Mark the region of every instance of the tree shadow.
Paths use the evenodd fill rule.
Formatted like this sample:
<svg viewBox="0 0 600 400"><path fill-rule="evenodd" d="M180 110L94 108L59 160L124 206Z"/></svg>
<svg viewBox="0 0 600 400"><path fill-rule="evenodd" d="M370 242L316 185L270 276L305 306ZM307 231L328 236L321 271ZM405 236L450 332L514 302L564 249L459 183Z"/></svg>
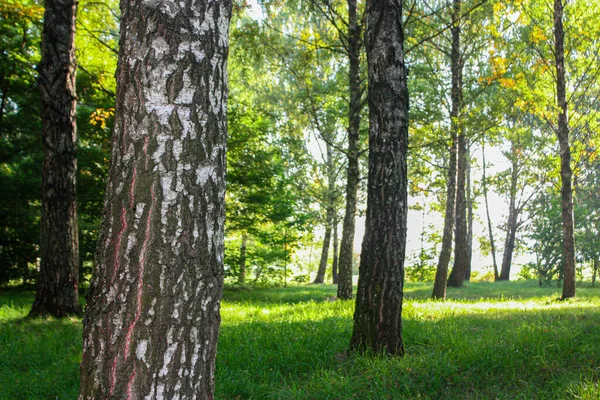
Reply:
<svg viewBox="0 0 600 400"><path fill-rule="evenodd" d="M64 399L77 398L79 383L79 365L81 357L82 337L81 319L75 318L66 318L61 320L50 318L21 318L7 319L0 323L0 385L1 391L0 398L7 399L38 399L53 398ZM16 300L13 304L21 302ZM27 309L31 306L28 302Z"/></svg>

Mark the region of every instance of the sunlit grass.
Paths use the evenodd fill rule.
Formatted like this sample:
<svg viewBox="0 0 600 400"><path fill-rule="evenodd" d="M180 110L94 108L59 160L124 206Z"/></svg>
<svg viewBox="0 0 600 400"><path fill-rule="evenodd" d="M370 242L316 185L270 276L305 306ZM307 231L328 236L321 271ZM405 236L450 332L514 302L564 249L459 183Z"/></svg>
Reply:
<svg viewBox="0 0 600 400"><path fill-rule="evenodd" d="M330 301L335 294L334 285L311 285L277 289L227 289L222 304L222 324L217 356L216 395L218 399L504 399L600 399L600 288L579 288L577 299L559 302L560 290L555 287L539 287L536 282L471 283L462 289L450 289L446 302L430 301L431 284L407 284L403 317L406 358L394 359L378 356L349 356L345 353L352 329L353 301ZM23 320L33 299L32 293L10 292L0 295L0 399L76 399L81 340L81 320Z"/></svg>

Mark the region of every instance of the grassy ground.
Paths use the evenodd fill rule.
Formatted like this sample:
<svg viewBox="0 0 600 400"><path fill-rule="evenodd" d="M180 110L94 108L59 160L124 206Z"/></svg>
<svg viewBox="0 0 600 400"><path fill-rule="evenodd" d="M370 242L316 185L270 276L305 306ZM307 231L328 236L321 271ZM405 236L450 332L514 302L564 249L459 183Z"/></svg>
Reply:
<svg viewBox="0 0 600 400"><path fill-rule="evenodd" d="M407 356L400 359L361 356L347 357L344 352L351 333L353 305L352 301L329 301L335 294L335 286L298 286L285 289L226 290L222 307L223 317L217 363L216 396L220 399L600 399L600 289L580 287L576 300L558 302L559 289L549 287L539 288L535 282L473 283L460 290L450 289L447 302L430 302L431 284L408 284L406 290L406 301L403 316ZM0 399L75 399L77 394L81 328L81 320L22 320L34 298L31 293L7 291L0 296Z"/></svg>

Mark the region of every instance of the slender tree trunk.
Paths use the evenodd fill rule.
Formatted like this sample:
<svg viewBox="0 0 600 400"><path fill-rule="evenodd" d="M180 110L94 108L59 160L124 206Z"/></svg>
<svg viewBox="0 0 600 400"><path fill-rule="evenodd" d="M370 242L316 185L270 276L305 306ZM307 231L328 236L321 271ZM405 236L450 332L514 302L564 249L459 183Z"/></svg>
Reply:
<svg viewBox="0 0 600 400"><path fill-rule="evenodd" d="M369 166L366 226L360 262L358 290L354 318L354 326L350 346L351 351L365 351L384 352L391 355L404 355L404 350L401 332L402 322L401 318L404 280L404 267L407 221L407 169L406 158L408 138L408 93L403 44L402 5L401 0L367 0L367 15L366 42L369 85L368 89L369 107Z"/></svg>
<svg viewBox="0 0 600 400"><path fill-rule="evenodd" d="M349 80L349 107L348 116L349 120L348 131L348 146L347 155L348 161L346 191L346 200L345 215L343 221L341 245L340 251L337 298L342 299L352 299L352 272L354 253L355 219L357 207L357 194L360 180L359 169L359 134L362 105L362 93L360 77L360 61L361 37L362 33L357 14L357 0L348 0L348 11L349 15L348 34Z"/></svg>
<svg viewBox="0 0 600 400"><path fill-rule="evenodd" d="M558 124L556 132L559 141L561 165L561 192L562 204L563 238L564 280L562 296L563 299L575 297L575 251L574 228L572 184L571 158L569 142L569 129L567 116L566 83L565 75L563 18L564 6L562 0L554 0L554 19L555 53L557 86Z"/></svg>
<svg viewBox="0 0 600 400"><path fill-rule="evenodd" d="M333 230L333 250L332 273L332 278L333 284L338 284L338 253L339 249L338 240L338 220L337 213L338 212L334 213Z"/></svg>
<svg viewBox="0 0 600 400"><path fill-rule="evenodd" d="M327 270L327 265L329 250L331 239L332 229L333 209L330 207L328 207L325 225L325 232L323 241L323 245L321 255L319 266L315 280L312 282L315 284L320 284L324 283L326 268Z"/></svg>
<svg viewBox="0 0 600 400"><path fill-rule="evenodd" d="M472 261L473 230L473 198L471 182L471 168L470 145L467 150L468 152L467 156L468 158L466 175L467 179L466 185L467 207L467 268L465 272L465 280L469 282L471 277Z"/></svg>
<svg viewBox="0 0 600 400"><path fill-rule="evenodd" d="M80 313L78 298L78 240L76 182L77 163L76 158L76 89L75 85L76 65L74 42L77 2L69 0L46 0L45 5L44 24L41 48L42 58L39 68L39 86L41 94L41 116L43 132L42 137L44 152L42 186L42 205L40 250L41 262L37 285L36 296L29 316L50 315L61 317Z"/></svg>
<svg viewBox="0 0 600 400"><path fill-rule="evenodd" d="M442 240L442 246L437 266L432 298L437 299L446 299L446 289L448 274L448 267L451 255L455 215L456 185L456 168L457 140L456 131L452 129L452 142L449 153L448 172L446 180L446 202L443 233Z"/></svg>
<svg viewBox="0 0 600 400"><path fill-rule="evenodd" d="M248 235L245 231L242 235L242 242L240 248L240 260L239 267L238 284L244 284L245 282L247 270L246 272L246 263L247 247Z"/></svg>
<svg viewBox="0 0 600 400"><path fill-rule="evenodd" d="M482 183L485 203L488 228L493 264L494 277L494 281L497 281L499 278L498 267L496 257L496 252L491 219L489 209L488 195L487 184L486 169L485 148L485 141L482 144L482 163L483 167L482 178Z"/></svg>
<svg viewBox="0 0 600 400"><path fill-rule="evenodd" d="M231 5L230 1L196 2L153 2L133 0L121 2L122 17L119 62L117 74L117 99L110 171L106 192L104 214L84 323L80 399L161 399L189 398L212 399L214 388L214 363L220 320L220 306L223 278L224 219L228 33Z"/></svg>
<svg viewBox="0 0 600 400"><path fill-rule="evenodd" d="M318 284L324 283L327 266L332 230L333 221L335 212L335 170L333 162L333 148L328 142L326 148L327 156L326 165L328 181L327 194L328 194L325 227L325 232L320 262L316 277L313 283Z"/></svg>
<svg viewBox="0 0 600 400"><path fill-rule="evenodd" d="M462 286L465 274L467 258L467 249L466 245L467 235L467 222L465 189L466 167L466 139L463 133L461 118L461 113L463 105L462 84L462 73L463 65L460 47L460 26L461 0L454 0L452 15L452 50L451 59L452 85L452 109L450 113L452 136L457 138L456 175L456 203L454 211L454 222L456 226L454 253L454 266L448 278L448 285L457 287ZM433 296L439 298L440 296Z"/></svg>
<svg viewBox="0 0 600 400"><path fill-rule="evenodd" d="M512 160L511 183L510 190L509 213L507 224L507 228L500 276L498 280L510 280L510 272L512 264L512 260L516 237L516 233L518 226L519 211L516 207L517 184L518 180L518 166L516 150L514 143L512 144Z"/></svg>
<svg viewBox="0 0 600 400"><path fill-rule="evenodd" d="M599 263L600 264L598 259L594 259L593 262L593 266L592 283L592 287L595 287L595 284L599 267Z"/></svg>

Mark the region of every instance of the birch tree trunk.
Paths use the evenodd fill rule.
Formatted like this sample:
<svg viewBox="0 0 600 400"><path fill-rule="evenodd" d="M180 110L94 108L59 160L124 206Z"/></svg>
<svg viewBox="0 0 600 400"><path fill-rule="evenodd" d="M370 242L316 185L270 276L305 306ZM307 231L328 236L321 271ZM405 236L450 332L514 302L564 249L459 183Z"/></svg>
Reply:
<svg viewBox="0 0 600 400"><path fill-rule="evenodd" d="M512 164L509 209L509 214L507 224L507 228L500 275L498 280L510 280L510 272L512 264L513 253L515 245L516 235L518 221L519 211L516 206L516 202L518 174L518 165L516 149L513 143L512 148Z"/></svg>
<svg viewBox="0 0 600 400"><path fill-rule="evenodd" d="M29 316L50 315L61 317L81 313L78 298L78 267L79 263L76 182L77 163L76 156L76 64L74 43L77 3L72 0L46 0L41 48L42 59L39 66L39 84L41 99L42 138L44 150L44 158L42 182L42 207L40 252L41 260L35 299Z"/></svg>
<svg viewBox="0 0 600 400"><path fill-rule="evenodd" d="M486 167L485 150L485 141L482 144L482 166L483 170L482 175L482 181L483 191L485 203L486 213L491 250L492 258L493 262L494 280L495 281L499 280L498 264L497 266L495 243L494 239L491 219L489 209L488 195L487 184Z"/></svg>
<svg viewBox="0 0 600 400"><path fill-rule="evenodd" d="M121 2L122 17L119 62L117 73L117 101L110 170L105 199L104 214L93 276L87 298L81 371L80 399L212 399L214 390L214 363L220 320L220 302L223 278L225 167L226 137L228 30L232 4L227 0L209 2L132 0Z"/></svg>
<svg viewBox="0 0 600 400"><path fill-rule="evenodd" d="M338 237L338 222L337 211L334 215L333 228L333 249L332 272L332 280L333 284L338 284L338 254L339 250Z"/></svg>
<svg viewBox="0 0 600 400"><path fill-rule="evenodd" d="M354 251L355 219L357 208L357 194L360 180L359 169L359 133L362 105L362 93L360 77L361 26L358 21L356 0L347 0L349 17L348 30L349 80L349 108L348 145L347 156L348 160L346 194L346 204L342 230L342 236L340 248L337 298L342 299L352 299L352 271Z"/></svg>
<svg viewBox="0 0 600 400"><path fill-rule="evenodd" d="M569 129L567 115L566 84L564 54L564 35L563 22L564 6L562 0L554 0L554 24L556 75L557 85L558 125L556 133L559 142L561 165L561 187L563 234L563 246L564 280L562 296L563 299L575 297L575 251L573 206L571 158L569 140Z"/></svg>
<svg viewBox="0 0 600 400"><path fill-rule="evenodd" d="M401 331L402 323L401 319L404 278L404 267L407 221L407 169L406 158L408 138L408 93L403 44L404 38L402 23L402 2L398 0L367 0L367 14L366 43L369 83L368 88L369 110L369 164L366 227L362 248L353 332L350 344L350 351L365 351L384 352L391 355L404 355L404 350Z"/></svg>
<svg viewBox="0 0 600 400"><path fill-rule="evenodd" d="M313 283L318 284L324 283L331 241L332 228L335 211L335 198L336 193L335 184L335 170L333 160L333 149L329 142L326 145L326 165L328 181L327 194L327 203L325 227L325 232L324 236L320 262L316 278Z"/></svg>
<svg viewBox="0 0 600 400"><path fill-rule="evenodd" d="M320 261L319 266L315 280L312 282L315 284L320 284L324 283L325 277L325 273L327 268L327 264L331 239L332 229L333 209L328 206L325 225L325 231Z"/></svg>
<svg viewBox="0 0 600 400"><path fill-rule="evenodd" d="M469 144L467 151L467 155L468 159L467 163L466 180L467 178L466 184L467 212L467 259L467 267L465 271L465 281L470 281L472 269L472 257L473 235L473 224L474 220L473 209L473 197L471 179L471 167L470 146Z"/></svg>

